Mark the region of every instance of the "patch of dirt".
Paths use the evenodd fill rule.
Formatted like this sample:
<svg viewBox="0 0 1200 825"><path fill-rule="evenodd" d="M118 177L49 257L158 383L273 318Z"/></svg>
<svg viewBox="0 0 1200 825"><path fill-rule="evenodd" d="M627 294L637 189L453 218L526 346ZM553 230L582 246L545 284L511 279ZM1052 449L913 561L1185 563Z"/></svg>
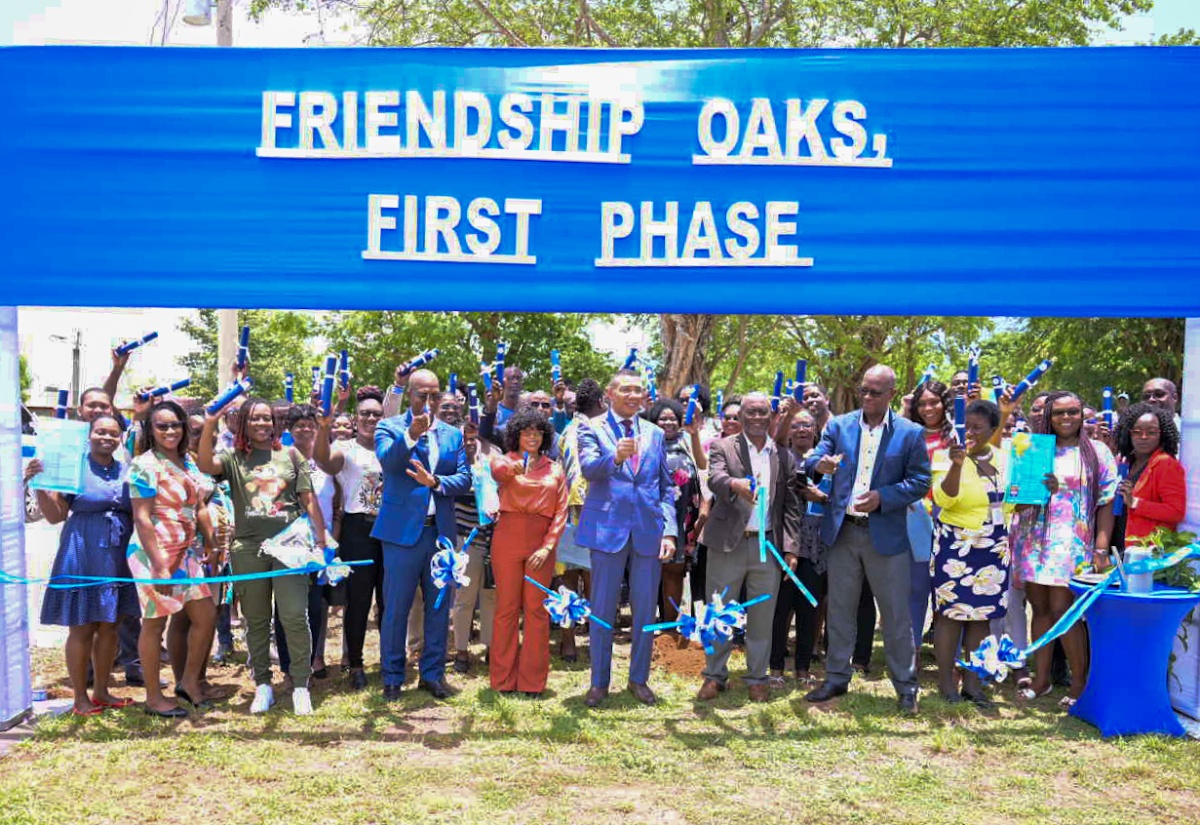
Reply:
<svg viewBox="0 0 1200 825"><path fill-rule="evenodd" d="M569 796L578 810L588 811L587 820L593 823L621 823L625 825L687 825L688 819L678 811L660 804L657 799L662 789L642 789L635 786L614 786L567 786L563 794Z"/></svg>
<svg viewBox="0 0 1200 825"><path fill-rule="evenodd" d="M654 639L652 660L655 665L669 672L686 677L701 677L706 665L706 657L702 646L673 634L665 633Z"/></svg>

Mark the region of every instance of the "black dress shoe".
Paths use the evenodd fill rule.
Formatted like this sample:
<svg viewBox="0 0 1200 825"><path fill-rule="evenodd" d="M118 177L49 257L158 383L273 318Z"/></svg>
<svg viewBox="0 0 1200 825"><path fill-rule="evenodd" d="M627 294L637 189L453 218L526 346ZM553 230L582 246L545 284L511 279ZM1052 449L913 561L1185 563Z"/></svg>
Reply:
<svg viewBox="0 0 1200 825"><path fill-rule="evenodd" d="M522 691L523 696L529 699L540 700L542 697L542 693L534 691Z"/></svg>
<svg viewBox="0 0 1200 825"><path fill-rule="evenodd" d="M628 682L628 689L637 700L643 704L650 705L656 704L657 699L654 693L647 685L632 682Z"/></svg>
<svg viewBox="0 0 1200 825"><path fill-rule="evenodd" d="M973 704L981 710L990 710L996 708L996 703L990 699L983 693L974 694L964 689L961 693L961 698Z"/></svg>
<svg viewBox="0 0 1200 825"><path fill-rule="evenodd" d="M901 695L898 699L897 706L900 711L907 714L914 715L918 713L918 706L916 693Z"/></svg>
<svg viewBox="0 0 1200 825"><path fill-rule="evenodd" d="M395 702L400 700L401 696L401 685L384 685L383 694L385 701L390 702Z"/></svg>
<svg viewBox="0 0 1200 825"><path fill-rule="evenodd" d="M594 708L600 705L603 700L608 696L608 689L600 687L591 686L585 696L585 703L587 707Z"/></svg>
<svg viewBox="0 0 1200 825"><path fill-rule="evenodd" d="M185 709L178 707L172 708L166 711L160 711L145 705L144 709L147 714L155 717L172 719L185 718L189 715Z"/></svg>
<svg viewBox="0 0 1200 825"><path fill-rule="evenodd" d="M140 667L132 667L126 670L125 677L125 682L127 686L140 687L145 687L145 681L143 672Z"/></svg>
<svg viewBox="0 0 1200 825"><path fill-rule="evenodd" d="M450 687L443 679L436 682L432 682L425 680L420 680L418 686L419 688L428 692L436 699L443 700L450 698L453 695Z"/></svg>
<svg viewBox="0 0 1200 825"><path fill-rule="evenodd" d="M349 683L352 690L359 691L364 690L367 686L367 678L363 669L359 668L350 671L349 679Z"/></svg>
<svg viewBox="0 0 1200 825"><path fill-rule="evenodd" d="M323 680L328 678L329 675L327 666L312 672L312 678L319 679Z"/></svg>
<svg viewBox="0 0 1200 825"><path fill-rule="evenodd" d="M825 682L805 695L805 700L809 702L824 702L847 693L847 687L835 685Z"/></svg>
<svg viewBox="0 0 1200 825"><path fill-rule="evenodd" d="M464 654L462 657L456 656L454 660L453 668L456 673L463 674L467 674L470 669L470 664L469 655Z"/></svg>

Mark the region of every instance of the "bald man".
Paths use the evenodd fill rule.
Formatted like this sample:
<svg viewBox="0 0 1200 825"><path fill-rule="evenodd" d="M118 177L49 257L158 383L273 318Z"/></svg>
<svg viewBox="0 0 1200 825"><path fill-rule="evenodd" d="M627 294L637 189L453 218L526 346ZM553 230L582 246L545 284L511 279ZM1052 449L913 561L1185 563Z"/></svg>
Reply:
<svg viewBox="0 0 1200 825"><path fill-rule="evenodd" d="M1152 378L1143 385L1142 397L1143 401L1167 410L1174 416L1176 427L1182 432L1181 419L1177 412L1178 406L1178 393L1176 385L1170 380L1163 378Z"/></svg>
<svg viewBox="0 0 1200 825"><path fill-rule="evenodd" d="M895 373L888 367L879 364L866 372L857 391L863 408L831 419L805 465L808 474L833 475L833 484L821 523L821 538L829 547L827 624L829 639L825 682L804 697L811 702L821 702L846 693L851 679L851 661L856 639L858 605L864 579L870 585L881 614L886 660L902 712L916 713L918 690L912 622L909 605L911 547L906 526L908 506L924 497L931 484L931 470L922 427L896 414L889 408L896 391Z"/></svg>
<svg viewBox="0 0 1200 825"><path fill-rule="evenodd" d="M441 700L451 695L444 678L449 609L454 598L443 598L438 606L438 589L432 580L431 563L440 536L454 541L456 534L454 499L471 491L471 475L467 464L462 433L434 416L440 389L437 376L429 370L418 370L407 377L408 412L382 421L376 428L375 446L384 476L381 505L371 536L383 543L384 591L383 626L381 630L381 663L386 701L397 701L405 678L407 622L418 586L422 593L424 609L424 642L420 664L419 687Z"/></svg>

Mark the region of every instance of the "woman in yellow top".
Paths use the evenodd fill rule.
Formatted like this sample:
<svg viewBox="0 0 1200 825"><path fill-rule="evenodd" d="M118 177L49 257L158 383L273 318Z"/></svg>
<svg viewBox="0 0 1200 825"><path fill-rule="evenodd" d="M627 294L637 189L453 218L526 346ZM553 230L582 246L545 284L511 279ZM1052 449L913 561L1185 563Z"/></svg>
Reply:
<svg viewBox="0 0 1200 825"><path fill-rule="evenodd" d="M955 661L962 643L969 655L989 633L989 620L1005 616L1007 608L1007 588L1010 557L1003 505L1006 467L1003 454L989 443L1001 423L999 407L990 401L978 400L969 403L965 415L966 445L952 444L949 449L949 463L935 473L933 484L934 503L940 508L935 518L936 543L930 566L935 607L940 619L934 625L934 646L938 669L939 687L942 697L952 703L966 699L981 707L992 706L977 675L964 672L961 696L955 684Z"/></svg>

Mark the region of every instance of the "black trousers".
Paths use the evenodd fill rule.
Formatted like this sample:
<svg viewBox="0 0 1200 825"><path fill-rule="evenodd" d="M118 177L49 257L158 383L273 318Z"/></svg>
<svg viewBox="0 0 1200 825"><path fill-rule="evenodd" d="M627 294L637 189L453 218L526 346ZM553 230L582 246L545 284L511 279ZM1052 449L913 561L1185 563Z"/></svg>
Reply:
<svg viewBox="0 0 1200 825"><path fill-rule="evenodd" d="M705 592L705 584L707 564L707 547L699 543L689 574L689 588L692 601L708 601L713 594Z"/></svg>
<svg viewBox="0 0 1200 825"><path fill-rule="evenodd" d="M778 592L774 615L770 665L770 670L783 670L786 660L790 620L794 613L795 619L796 637L795 668L797 672L810 670L817 625L818 609L809 602L786 574L781 573L782 579ZM804 585L820 603L825 597L827 582L826 573L818 574L810 559L800 558L796 572L798 577Z"/></svg>
<svg viewBox="0 0 1200 825"><path fill-rule="evenodd" d="M374 599L382 622L383 608L383 556L382 543L370 536L375 519L362 514L346 513L343 518L339 556L345 561L372 560L374 564L355 567L345 582L346 605L344 611L344 642L348 665L352 668L364 668L363 651L366 634L371 614L372 599Z"/></svg>

